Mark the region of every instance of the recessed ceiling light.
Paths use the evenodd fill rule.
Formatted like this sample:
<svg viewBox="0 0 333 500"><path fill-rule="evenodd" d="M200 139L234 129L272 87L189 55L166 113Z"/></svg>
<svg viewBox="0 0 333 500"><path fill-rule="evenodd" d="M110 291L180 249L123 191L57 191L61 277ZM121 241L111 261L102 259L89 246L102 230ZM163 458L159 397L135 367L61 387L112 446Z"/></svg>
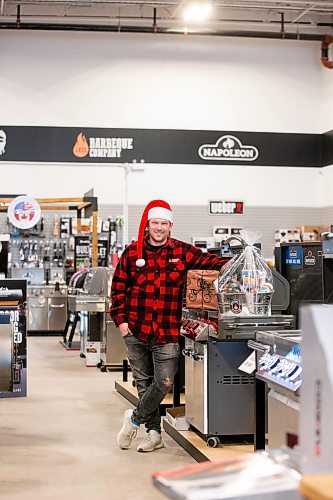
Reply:
<svg viewBox="0 0 333 500"><path fill-rule="evenodd" d="M212 10L212 5L208 3L193 3L195 4L188 5L184 11L183 17L185 21L201 21L207 19L210 14Z"/></svg>

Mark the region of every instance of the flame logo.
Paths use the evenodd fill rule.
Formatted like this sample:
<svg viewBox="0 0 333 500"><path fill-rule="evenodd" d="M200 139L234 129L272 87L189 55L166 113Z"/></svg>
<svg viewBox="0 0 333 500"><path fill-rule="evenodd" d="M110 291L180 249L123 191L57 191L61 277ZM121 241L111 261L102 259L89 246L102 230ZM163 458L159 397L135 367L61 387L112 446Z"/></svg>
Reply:
<svg viewBox="0 0 333 500"><path fill-rule="evenodd" d="M222 144L224 148L231 149L234 147L235 143L229 136Z"/></svg>
<svg viewBox="0 0 333 500"><path fill-rule="evenodd" d="M77 157L82 158L86 156L89 152L89 147L86 138L83 133L80 133L77 137L76 142L73 148L73 154Z"/></svg>

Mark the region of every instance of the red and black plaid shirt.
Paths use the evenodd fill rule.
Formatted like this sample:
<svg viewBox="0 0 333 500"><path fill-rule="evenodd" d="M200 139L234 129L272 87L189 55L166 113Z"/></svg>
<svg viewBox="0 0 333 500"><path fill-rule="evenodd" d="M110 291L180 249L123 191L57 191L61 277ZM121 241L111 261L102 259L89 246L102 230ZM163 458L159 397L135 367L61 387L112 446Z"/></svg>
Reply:
<svg viewBox="0 0 333 500"><path fill-rule="evenodd" d="M145 266L141 268L136 266L137 254L137 242L132 243L125 249L115 270L112 282L110 315L117 326L124 322L128 323L130 331L140 340L147 342L152 335L157 337L157 344L177 342L181 323L183 293L186 280L186 274L189 269L215 269L219 270L226 261L212 254L204 253L199 249L187 243L169 237L165 246L155 249L144 239L143 256L146 262Z"/></svg>

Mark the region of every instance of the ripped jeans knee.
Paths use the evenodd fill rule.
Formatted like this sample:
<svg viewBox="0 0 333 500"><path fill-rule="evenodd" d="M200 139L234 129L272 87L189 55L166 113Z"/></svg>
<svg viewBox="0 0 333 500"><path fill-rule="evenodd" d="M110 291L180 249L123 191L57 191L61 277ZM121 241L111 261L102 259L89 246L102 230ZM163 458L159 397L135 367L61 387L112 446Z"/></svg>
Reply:
<svg viewBox="0 0 333 500"><path fill-rule="evenodd" d="M167 393L168 392L173 388L174 382L173 380L167 377L163 379L163 384L166 389Z"/></svg>

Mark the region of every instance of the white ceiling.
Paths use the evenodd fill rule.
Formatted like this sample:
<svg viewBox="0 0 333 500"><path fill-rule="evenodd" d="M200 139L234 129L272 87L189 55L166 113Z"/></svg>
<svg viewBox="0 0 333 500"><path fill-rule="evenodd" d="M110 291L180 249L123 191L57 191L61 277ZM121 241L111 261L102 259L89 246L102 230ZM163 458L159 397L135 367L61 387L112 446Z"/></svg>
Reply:
<svg viewBox="0 0 333 500"><path fill-rule="evenodd" d="M333 34L332 26L333 20L333 1L322 0L309 2L300 0L279 1L237 0L212 0L213 9L209 19L203 23L184 23L183 12L190 0L179 1L175 0L53 0L0 0L0 28L10 28L14 27L44 29L78 29L145 32L176 33L184 32L217 35L272 37L308 39L319 39L326 34Z"/></svg>

